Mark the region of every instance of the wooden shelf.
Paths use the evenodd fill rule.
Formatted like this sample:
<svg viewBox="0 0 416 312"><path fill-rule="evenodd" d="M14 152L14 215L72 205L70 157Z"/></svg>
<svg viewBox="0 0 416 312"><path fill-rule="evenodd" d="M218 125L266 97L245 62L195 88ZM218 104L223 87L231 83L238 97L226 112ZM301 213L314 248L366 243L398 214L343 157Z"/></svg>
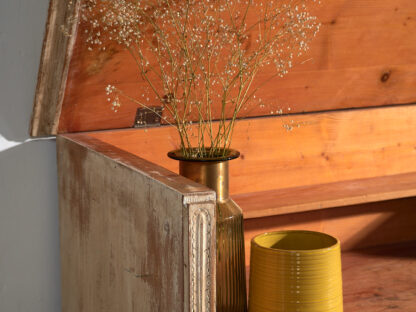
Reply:
<svg viewBox="0 0 416 312"><path fill-rule="evenodd" d="M410 242L410 243L391 245L349 252L344 253L342 257L344 296L344 312L364 311L368 312L389 311L415 311L416 301L416 242Z"/></svg>
<svg viewBox="0 0 416 312"><path fill-rule="evenodd" d="M334 183L298 187L266 191L233 195L233 199L240 205L243 210L245 219L257 218L270 216L329 208L360 204L416 196L416 172L365 179L338 182Z"/></svg>

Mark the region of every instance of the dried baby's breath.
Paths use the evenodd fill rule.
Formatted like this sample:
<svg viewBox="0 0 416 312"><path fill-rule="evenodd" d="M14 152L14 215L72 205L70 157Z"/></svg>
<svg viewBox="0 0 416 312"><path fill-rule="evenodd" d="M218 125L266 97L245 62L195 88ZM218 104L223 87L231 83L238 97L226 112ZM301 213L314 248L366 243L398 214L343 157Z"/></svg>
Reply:
<svg viewBox="0 0 416 312"><path fill-rule="evenodd" d="M115 42L126 48L134 58L140 77L146 81L155 98L163 105L165 112L163 118L170 121L178 130L181 141L181 147L185 155L192 146L194 136L197 140L197 156L211 156L205 154L208 149L212 153L229 148L235 123L241 111L246 110L249 102L253 101L262 107L266 107L262 100L254 97L259 86L254 87L254 82L259 73L267 66L273 66L276 70L274 76L284 77L292 67L294 58L308 51L310 41L319 30L319 24L314 16L309 15L305 0L266 1L236 0L165 0L144 1L137 0L85 0L83 6L82 21L88 25L86 42L90 48L105 49L106 42ZM141 99L133 99L114 86L107 86L106 91L113 110L117 111L120 106L119 96L150 109L152 98L143 92ZM214 103L220 103L221 108L218 130L213 130ZM282 114L281 110L273 110L270 114ZM197 121L192 128L192 119L196 116Z"/></svg>

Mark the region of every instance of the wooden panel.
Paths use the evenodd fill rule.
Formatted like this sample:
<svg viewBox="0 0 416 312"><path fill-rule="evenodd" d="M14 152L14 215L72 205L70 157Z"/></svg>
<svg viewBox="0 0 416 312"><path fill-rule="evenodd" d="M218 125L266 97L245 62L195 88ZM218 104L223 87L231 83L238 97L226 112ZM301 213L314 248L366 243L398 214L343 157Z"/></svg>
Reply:
<svg viewBox="0 0 416 312"><path fill-rule="evenodd" d="M51 0L50 3L40 64L39 68L38 79L32 116L30 134L32 136L45 136L57 133L59 119L67 78L69 66L76 37L78 13L81 0L61 1L63 0Z"/></svg>
<svg viewBox="0 0 416 312"><path fill-rule="evenodd" d="M416 102L416 64L416 3L412 0L334 0L324 2L312 10L322 23L322 27L308 55L296 61L297 65L291 73L284 78L270 81L259 92L257 99L262 98L263 108L256 102L244 113L249 116L268 115L282 109L283 113L330 110L351 107L375 106ZM137 106L126 101L116 116L110 108L104 88L109 84L114 84L132 96L139 96L144 90L144 83L138 82L132 59L124 50L114 46L100 52L89 51L86 45L83 24L78 28L78 35L72 34L76 30L77 11L80 1L70 1L52 0L36 95L31 134L35 136L55 134L59 115L61 116L59 132L71 132L132 127ZM270 73L266 72L259 77L259 85Z"/></svg>
<svg viewBox="0 0 416 312"><path fill-rule="evenodd" d="M373 202L416 196L416 171L412 173L366 179L339 182L328 184L324 184L291 188L260 192L242 194L238 194L232 197L240 206L243 210L245 219L256 218L290 213L307 211Z"/></svg>
<svg viewBox="0 0 416 312"><path fill-rule="evenodd" d="M62 278L62 297L63 311L73 312L112 311L198 311L215 312L215 195L213 191L137 157L82 135L72 137L58 137L58 151Z"/></svg>
<svg viewBox="0 0 416 312"><path fill-rule="evenodd" d="M245 220L245 234L246 264L249 265L250 261L250 242L253 237L261 233L280 230L308 230L325 232L340 239L341 243L341 247L343 251L405 241L416 240L416 197L411 198L395 200L329 209L283 215Z"/></svg>
<svg viewBox="0 0 416 312"><path fill-rule="evenodd" d="M416 172L416 105L402 106L289 116L285 116L242 120L237 124L232 145L242 153L242 157L230 163L230 186L231 194L239 194L312 185L316 185L358 179L372 178L412 172ZM178 141L175 129L168 127L106 132L93 132L91 136L137 155L173 171L177 171L178 165L176 161L167 158L166 153L175 148Z"/></svg>
<svg viewBox="0 0 416 312"><path fill-rule="evenodd" d="M283 79L272 79L259 91L257 99L261 98L264 108L254 101L244 115L249 116L268 115L281 109L284 113L329 110L352 107L372 106L416 102L416 28L416 3L412 0L335 0L324 2L313 11L322 23L322 29L312 46L309 54L297 61L298 65ZM115 116L110 109L104 89L109 84L114 84L132 97L139 97L145 88L145 82L136 83L137 75L134 62L129 54L116 47L112 47L101 52L88 50L81 25L71 65L59 131L70 132L131 127L134 123L137 105L124 100L124 105ZM262 84L273 72L275 68L271 67L258 76L258 84ZM151 105L161 105L154 101Z"/></svg>

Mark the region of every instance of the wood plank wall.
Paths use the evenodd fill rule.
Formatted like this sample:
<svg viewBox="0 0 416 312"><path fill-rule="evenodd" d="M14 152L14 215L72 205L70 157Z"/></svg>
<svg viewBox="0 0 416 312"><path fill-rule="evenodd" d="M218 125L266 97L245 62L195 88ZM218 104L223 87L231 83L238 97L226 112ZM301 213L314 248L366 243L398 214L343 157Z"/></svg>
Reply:
<svg viewBox="0 0 416 312"><path fill-rule="evenodd" d="M412 0L332 0L323 2L318 6L311 9L317 15L322 24L322 29L313 43L309 54L296 62L297 64L291 73L284 78L270 81L258 94L265 105L264 109L256 105L245 114L253 116L268 115L281 109L285 113L331 110L345 108L409 103L416 101L416 2ZM137 105L125 101L116 116L110 108L104 88L109 84L114 84L132 96L138 96L143 92L144 86L142 82L137 83L137 74L131 57L115 46L100 52L90 51L85 43L84 26L80 25L69 69L59 128L60 133L106 129L127 128L133 126ZM260 76L260 81L270 74L269 70ZM161 105L155 102L151 105Z"/></svg>

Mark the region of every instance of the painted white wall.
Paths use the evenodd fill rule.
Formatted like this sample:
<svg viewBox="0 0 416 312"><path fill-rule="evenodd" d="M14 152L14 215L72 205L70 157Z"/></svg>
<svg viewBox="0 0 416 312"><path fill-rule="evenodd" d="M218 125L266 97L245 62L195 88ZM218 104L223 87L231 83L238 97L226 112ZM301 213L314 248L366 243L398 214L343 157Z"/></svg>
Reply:
<svg viewBox="0 0 416 312"><path fill-rule="evenodd" d="M49 0L0 0L0 312L60 312L59 240L56 163L55 156L55 141L51 139L38 141L29 140L28 129L31 113Z"/></svg>

